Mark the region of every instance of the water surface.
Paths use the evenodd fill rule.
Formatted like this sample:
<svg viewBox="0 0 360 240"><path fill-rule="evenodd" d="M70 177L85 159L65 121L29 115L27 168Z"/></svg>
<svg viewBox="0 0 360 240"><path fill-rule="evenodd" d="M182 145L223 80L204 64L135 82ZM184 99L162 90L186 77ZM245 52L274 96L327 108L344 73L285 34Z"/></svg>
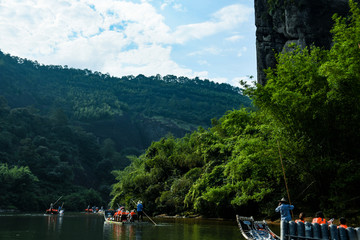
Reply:
<svg viewBox="0 0 360 240"><path fill-rule="evenodd" d="M205 240L243 239L235 221L223 221L190 219L163 219L155 218L156 226L152 222L147 222L131 224L113 224L104 222L104 218L100 215L80 213L65 213L64 216L50 216L42 214L0 214L0 240L14 240L18 239L35 240L77 240L81 239L92 240L114 240L125 239L148 240L152 239L161 240L176 240L181 239L194 240L207 239Z"/></svg>

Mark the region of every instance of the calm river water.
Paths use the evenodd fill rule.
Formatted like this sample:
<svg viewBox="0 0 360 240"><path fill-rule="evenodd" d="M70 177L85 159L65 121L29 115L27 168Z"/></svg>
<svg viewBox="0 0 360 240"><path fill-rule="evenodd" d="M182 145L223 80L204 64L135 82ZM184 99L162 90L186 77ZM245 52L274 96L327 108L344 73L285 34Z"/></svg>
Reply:
<svg viewBox="0 0 360 240"><path fill-rule="evenodd" d="M146 222L137 224L117 224L105 223L103 217L95 214L75 213L65 213L64 216L48 216L41 214L0 214L0 240L15 240L19 239L30 240L116 240L123 239L146 240L181 240L185 239L190 240L203 240L243 239L237 225L236 221L222 221L189 219L161 219L155 218L156 226L150 222Z"/></svg>

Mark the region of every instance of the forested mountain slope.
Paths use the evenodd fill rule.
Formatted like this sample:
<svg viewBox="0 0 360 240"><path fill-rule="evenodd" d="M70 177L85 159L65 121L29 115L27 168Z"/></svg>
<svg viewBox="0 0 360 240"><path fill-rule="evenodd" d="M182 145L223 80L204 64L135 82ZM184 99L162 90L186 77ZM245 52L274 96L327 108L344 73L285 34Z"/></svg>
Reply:
<svg viewBox="0 0 360 240"><path fill-rule="evenodd" d="M147 77L143 75L116 78L109 75L87 70L72 69L60 66L44 66L35 62L8 55L0 52L0 95L5 97L10 107L17 107L32 106L40 110L42 114L48 115L60 109L65 113L71 122L76 122L102 139L111 138L115 141L118 150L129 148L145 149L154 140L158 140L169 132L179 137L190 131L195 130L198 126L209 127L211 118L220 117L228 110L237 109L243 106L249 106L251 100L240 94L240 89L224 84L220 84L196 78L191 79L169 75L163 77L159 76Z"/></svg>
<svg viewBox="0 0 360 240"><path fill-rule="evenodd" d="M110 141L106 140L100 145L94 135L85 131L81 128L70 125L61 113L54 114L51 118L40 116L37 110L33 108L10 108L2 96L0 102L0 193L0 208L10 209L12 208L32 211L46 208L50 202L62 195L68 209L79 210L89 203L96 204L105 203L113 180L110 171L114 168L124 168L123 162Z"/></svg>
<svg viewBox="0 0 360 240"><path fill-rule="evenodd" d="M101 73L88 70L70 69L60 66L46 66L0 52L0 192L5 193L0 196L0 209L5 208L26 209L30 203L32 211L46 208L48 204L60 195L64 195L65 207L71 210L81 210L89 204L100 205L107 205L111 186L115 180L110 171L117 169L122 169L129 164L128 155L139 155L154 141L169 134L179 137L201 126L208 128L212 118L221 116L228 110L250 105L250 99L240 94L240 89L224 84L218 84L205 80L171 76L146 77L142 75L117 78Z"/></svg>

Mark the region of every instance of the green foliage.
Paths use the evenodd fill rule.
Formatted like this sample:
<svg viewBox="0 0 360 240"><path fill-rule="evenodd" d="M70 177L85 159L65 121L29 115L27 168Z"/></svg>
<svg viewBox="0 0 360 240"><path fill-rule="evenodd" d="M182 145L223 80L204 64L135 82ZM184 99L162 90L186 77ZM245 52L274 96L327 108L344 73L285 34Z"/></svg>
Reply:
<svg viewBox="0 0 360 240"><path fill-rule="evenodd" d="M248 111L244 109L229 111L219 119L212 119L212 127L207 130L200 128L180 139L170 136L152 144L142 156L135 158L129 168L117 172L118 181L113 190L113 204L130 198L143 199L146 208L153 213L185 214L196 213L208 216L233 216L234 212L245 214L272 216L278 199L287 196L280 159L282 160L293 202L298 210L312 214L320 208L327 214L334 216L341 214L347 216L358 215L359 198L356 194L357 183L360 181L359 166L360 151L357 144L360 140L359 110L360 50L360 11L358 5L350 0L351 16L347 19L335 17L336 22L332 31L334 35L334 44L332 50L325 50L315 47L301 49L294 45L288 47L293 50L276 55L278 63L275 69L266 69L267 79L267 86L247 87L244 92L250 96L258 109L254 111Z"/></svg>
<svg viewBox="0 0 360 240"><path fill-rule="evenodd" d="M15 167L27 167L38 180L36 184L38 193L34 199L27 198L27 201L35 201L32 210L45 208L62 194L66 200L66 209L80 210L84 208L83 204L99 204L109 198L110 187L115 181L110 172L115 169L124 169L130 162L127 155L142 154L153 140L157 140L168 132L172 132L177 136L183 136L200 125L208 127L211 118L222 116L226 110L250 104L250 100L241 94L241 90L226 84L220 84L197 78L192 79L170 75L162 77L160 75L149 77L142 75L118 78L88 70L71 69L67 67L42 65L37 62L12 56L0 52L0 162ZM164 146L155 144L150 148L157 152L155 158L142 165L143 173L125 180L115 171L116 176L126 182L125 192L144 193L149 199L155 200L152 195L163 189L169 189L175 178L188 171L190 167L201 166L204 160L190 150L184 142L178 141L173 137L166 140ZM183 194L180 189L187 184L188 178L177 182L178 187L172 187L178 196ZM94 189L101 198L95 197L90 201L86 192L88 188ZM7 200L15 192L9 190L4 196ZM24 209L26 205L14 204L15 208ZM168 163L167 158L172 156L171 151L177 152ZM170 171L173 165L179 166L177 171ZM147 186L148 182L153 183L152 189ZM116 192L117 199L124 194ZM149 174L144 169L153 168ZM170 178L165 184L158 183ZM125 197L127 203L131 199Z"/></svg>
<svg viewBox="0 0 360 240"><path fill-rule="evenodd" d="M132 160L132 164L124 170L115 172L118 182L113 189L113 205L128 201L128 198L143 199L145 205L150 205L152 213L161 213L165 212L170 214L183 213L199 213L209 216L227 216L228 212L253 202L258 203L273 192L275 187L279 181L280 174L278 170L267 171L271 163L276 166L276 152L268 149L273 147L268 137L269 133L267 127L262 129L256 126L262 118L255 112L252 113L242 109L230 111L223 117L218 120L213 120L214 126L208 130L200 129L181 139L176 139L170 136L152 144L148 149L145 154ZM269 153L273 155L270 159Z"/></svg>
<svg viewBox="0 0 360 240"><path fill-rule="evenodd" d="M325 56L326 52L316 47L302 49L298 46L292 51L277 55L278 66L274 69L269 69L266 71L269 84L262 86L258 86L256 93L252 94L255 104L268 113L291 134L302 138L302 133L307 133L307 137L323 136L324 132L318 132L325 130L318 125L328 124L328 121L322 121L325 115L324 108L327 103L326 98L329 87L325 78L319 75L318 70L321 65L325 60Z"/></svg>
<svg viewBox="0 0 360 240"><path fill-rule="evenodd" d="M73 115L76 119L83 120L91 120L108 119L114 117L115 115L119 116L123 116L123 109L128 110L127 104L121 102L113 95L109 96L107 91L101 91L91 90L91 92L83 91L79 91L79 89L72 89L68 94L68 98L72 99L73 105Z"/></svg>
<svg viewBox="0 0 360 240"><path fill-rule="evenodd" d="M358 119L360 110L359 106L360 52L359 48L360 12L358 5L354 1L350 1L350 7L351 13L348 18L342 18L334 15L335 24L332 30L334 43L332 48L328 51L314 47L302 49L294 47L293 51L277 55L278 64L276 68L266 70L268 81L266 86L259 86L255 89L249 89L248 93L253 97L254 103L272 118L279 129L279 140L286 141L286 154L292 159L284 159L291 162L292 166L289 171L299 177L299 181L305 181L305 186L312 182L316 182L313 193L307 195L306 200L332 213L338 213L348 208L352 208L358 204L356 198L350 201L346 200L353 197L355 182L359 181L360 175L355 171L359 166L358 160L360 153L357 143L360 139L359 131L360 127ZM300 151L288 151L291 144L297 147ZM330 182L329 179L336 179ZM337 193L341 192L341 196Z"/></svg>
<svg viewBox="0 0 360 240"><path fill-rule="evenodd" d="M72 211L76 210L77 211L83 211L88 206L92 207L93 206L97 206L100 208L99 204L103 203L103 200L100 195L98 191L96 191L93 189L77 189L76 193L71 193L65 196L62 200L62 201L67 204L63 206L68 210Z"/></svg>
<svg viewBox="0 0 360 240"><path fill-rule="evenodd" d="M46 66L27 60L0 53L0 59L3 64L0 65L0 95L4 95L11 106L34 106L45 114L53 113L55 109L61 108L71 121L86 121L91 130L100 121L107 121L115 125L118 119L129 117L130 124L138 128L142 121L155 121L159 125L165 127L171 126L176 130L172 131L179 136L201 125L207 128L210 124L209 119L222 116L227 110L250 105L250 100L241 94L241 89L225 84L220 84L197 78L192 79L169 75L162 77L160 75L148 77L141 75L118 78L88 70L71 69L59 66ZM103 130L109 130L104 125ZM152 136L149 142L154 140Z"/></svg>
<svg viewBox="0 0 360 240"><path fill-rule="evenodd" d="M117 153L114 149L110 150L109 141L105 141L103 148L98 144L96 138L79 127L70 126L63 111L59 110L53 113L50 118L40 116L37 110L33 108L16 108L12 109L7 105L6 101L2 101L0 108L0 139L1 193L1 208L12 208L31 211L46 209L50 203L62 195L66 198L81 192L82 197L77 201L73 200L67 201L65 207L70 210L82 210L86 206L79 203L89 202L93 199L92 204L102 204L107 201L110 190L103 187L113 183L110 172L119 163L115 164ZM102 193L101 197L88 197L87 188L96 189L98 195Z"/></svg>
<svg viewBox="0 0 360 240"><path fill-rule="evenodd" d="M36 210L37 206L37 195L39 192L38 178L34 175L32 173L28 167L16 167L9 168L7 164L0 164L0 206L1 209L24 209L28 206L33 206Z"/></svg>

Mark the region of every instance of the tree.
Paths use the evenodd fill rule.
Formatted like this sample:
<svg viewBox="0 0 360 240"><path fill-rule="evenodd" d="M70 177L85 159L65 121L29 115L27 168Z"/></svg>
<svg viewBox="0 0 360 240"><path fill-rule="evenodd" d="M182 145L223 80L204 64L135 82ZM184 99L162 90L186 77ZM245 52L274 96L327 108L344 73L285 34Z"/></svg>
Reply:
<svg viewBox="0 0 360 240"><path fill-rule="evenodd" d="M287 164L293 167L292 173L304 180L307 172L311 182L316 182L317 189L312 197L314 204L330 211L339 212L351 206L356 206L359 200L345 201L345 199L352 199L355 183L360 180L360 175L356 170L359 166L360 151L357 144L360 140L360 124L358 120L360 115L360 51L359 47L360 37L360 11L357 3L350 0L350 16L345 18L334 16L335 23L332 30L334 45L328 52L316 47L302 49L293 45L293 51L277 54L277 66L273 69L266 70L268 80L265 86L258 85L256 89L248 89L247 92L253 97L255 105L271 116L279 133L280 141L285 141L289 145L297 146L300 151L294 151L287 148ZM336 179L336 181L329 181L329 179ZM328 206L337 206L335 209Z"/></svg>
<svg viewBox="0 0 360 240"><path fill-rule="evenodd" d="M28 167L16 167L9 168L7 164L0 164L0 192L2 193L0 196L0 208L10 209L29 210L27 206L32 206L32 209L37 209L37 193L39 192L38 183L38 177L34 176Z"/></svg>

